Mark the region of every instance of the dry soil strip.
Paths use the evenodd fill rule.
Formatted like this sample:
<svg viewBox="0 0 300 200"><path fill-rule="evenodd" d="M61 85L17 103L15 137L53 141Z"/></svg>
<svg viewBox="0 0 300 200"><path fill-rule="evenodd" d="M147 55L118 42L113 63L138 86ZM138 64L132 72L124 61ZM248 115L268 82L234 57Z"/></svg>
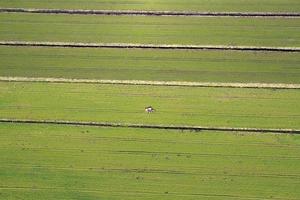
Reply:
<svg viewBox="0 0 300 200"><path fill-rule="evenodd" d="M275 17L296 18L300 17L300 13L294 12L290 13L280 12L200 12L178 11L153 11L131 10L81 10L59 9L38 9L32 8L28 9L24 8L0 8L0 12L13 13L24 13L57 14L66 14L89 15L130 15L153 16L187 16L210 17Z"/></svg>
<svg viewBox="0 0 300 200"><path fill-rule="evenodd" d="M150 44L128 43L86 43L64 42L44 42L22 41L0 41L0 45L5 46L20 46L43 47L51 47L74 48L123 48L154 49L170 49L193 50L220 50L243 51L255 51L288 52L300 52L300 47L274 47L252 46L233 46L211 45L193 45L171 44L172 45L164 44Z"/></svg>
<svg viewBox="0 0 300 200"><path fill-rule="evenodd" d="M63 125L84 126L107 127L130 128L142 128L153 129L176 130L186 130L198 132L199 131L212 131L235 132L250 132L255 133L272 133L293 134L300 134L300 129L274 129L252 128L244 128L222 127L215 127L193 126L187 126L165 125L159 125L143 124L121 123L98 122L94 122L76 121L54 120L44 120L22 119L9 119L1 118L0 123L13 123L36 124L48 124Z"/></svg>
<svg viewBox="0 0 300 200"><path fill-rule="evenodd" d="M235 88L241 88L274 89L300 89L300 84L294 84L272 83L228 83L206 82L191 82L169 81L155 81L133 80L109 80L87 79L78 79L56 78L32 77L0 77L0 81L5 82L37 82L60 83L70 83L103 84L128 85L138 85L161 86L169 86L192 87L212 87Z"/></svg>

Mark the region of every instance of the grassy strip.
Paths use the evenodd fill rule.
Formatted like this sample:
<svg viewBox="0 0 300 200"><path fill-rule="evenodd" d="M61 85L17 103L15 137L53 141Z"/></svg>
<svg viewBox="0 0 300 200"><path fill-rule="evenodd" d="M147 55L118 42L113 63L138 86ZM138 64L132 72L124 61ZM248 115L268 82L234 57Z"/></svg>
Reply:
<svg viewBox="0 0 300 200"><path fill-rule="evenodd" d="M111 85L86 84L42 83L13 83L1 82L0 85L0 117L13 119L52 120L85 121L89 121L113 123L126 123L154 125L220 127L229 127L238 128L242 127L270 129L299 129L300 116L299 115L300 107L299 102L300 94L300 90L251 89L225 88L192 88L180 87ZM144 107L151 105L158 111L156 113L148 114L144 112Z"/></svg>
<svg viewBox="0 0 300 200"><path fill-rule="evenodd" d="M174 17L125 16L82 16L74 15L66 17L62 15L21 14L0 13L0 19L1 23L0 40L5 41L29 41L70 42L95 43L126 43L149 44L163 44L200 45L204 46L209 45L234 46L296 47L300 47L300 38L298 32L300 32L299 19L285 19L277 18L273 19L251 18L204 18L192 17L188 18Z"/></svg>
<svg viewBox="0 0 300 200"><path fill-rule="evenodd" d="M24 8L0 8L0 12L13 13L28 13L51 14L68 14L91 15L129 15L137 16L135 15L148 16L191 16L208 17L206 16L215 17L288 17L286 18L300 17L300 13L292 13L260 12L189 12L185 11L181 12L175 11L146 11L124 10L85 10L79 9L75 10L63 9L36 9L32 8L28 9Z"/></svg>
<svg viewBox="0 0 300 200"><path fill-rule="evenodd" d="M268 52L243 52L221 51L200 51L184 50L118 49L94 49L60 48L14 47L0 46L0 76L39 77L56 77L76 79L103 79L159 81L178 81L201 82L217 82L230 83L234 82L247 83L275 83L300 84L300 70L299 66L300 53Z"/></svg>
<svg viewBox="0 0 300 200"><path fill-rule="evenodd" d="M300 146L300 137L296 135L283 135L267 134L263 135L235 133L231 134L224 134L217 132L204 132L197 134L184 131L132 129L58 126L18 124L0 124L0 147L1 163L0 167L1 189L0 198L5 199L17 199L21 197L27 199L57 199L62 196L66 199L154 199L193 199L198 198L221 199L296 199L300 194L297 186L300 178L299 170L300 164L299 152Z"/></svg>
<svg viewBox="0 0 300 200"><path fill-rule="evenodd" d="M151 0L153 1L145 0L130 0L132 1L124 0L78 0L74 1L62 0L51 0L51 2L39 0L29 0L25 1L19 0L1 0L0 7L23 8L34 8L71 9L79 9L122 10L160 10L181 11L224 12L294 12L300 12L300 3L296 0L246 0L242 1L238 0L213 0L207 1L191 0L187 1L175 0Z"/></svg>
<svg viewBox="0 0 300 200"><path fill-rule="evenodd" d="M75 83L98 84L104 84L127 85L139 85L162 86L170 86L193 87L212 87L219 88L217 87L230 88L253 88L262 89L260 88L269 89L300 89L300 84L281 84L283 83L278 84L272 83L274 84L258 83L224 83L202 82L189 82L167 81L153 81L131 80L108 80L86 79L75 79L57 78L53 78L35 77L37 78L29 77L0 77L0 81L7 82L37 82L60 83Z"/></svg>

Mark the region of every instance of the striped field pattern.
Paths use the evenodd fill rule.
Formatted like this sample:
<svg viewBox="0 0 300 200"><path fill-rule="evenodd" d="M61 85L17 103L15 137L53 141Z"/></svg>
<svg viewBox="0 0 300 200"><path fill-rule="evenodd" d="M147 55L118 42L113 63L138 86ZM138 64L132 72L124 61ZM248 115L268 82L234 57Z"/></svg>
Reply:
<svg viewBox="0 0 300 200"><path fill-rule="evenodd" d="M72 200L138 200L195 200L300 200L300 0L77 0L53 0L49 1L35 0L0 0L0 200L55 200L59 199ZM149 105L155 110L151 114L144 111Z"/></svg>

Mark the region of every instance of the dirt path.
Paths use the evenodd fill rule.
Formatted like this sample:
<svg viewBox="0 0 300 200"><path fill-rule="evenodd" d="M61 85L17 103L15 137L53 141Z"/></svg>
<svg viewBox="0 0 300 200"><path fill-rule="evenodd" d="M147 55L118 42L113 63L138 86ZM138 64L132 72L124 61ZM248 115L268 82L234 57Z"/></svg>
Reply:
<svg viewBox="0 0 300 200"><path fill-rule="evenodd" d="M6 119L2 118L1 120L0 118L0 123L14 123L37 124L45 124L68 125L88 126L109 127L132 128L141 128L156 129L175 130L179 130L202 131L213 131L236 132L242 132L265 133L279 133L296 134L300 134L300 129L274 129L252 128L244 128L222 127L213 127L191 126L187 126L165 125L152 125L142 124L120 123L116 123L98 122L94 122L88 121L90 122L76 121L54 120L43 120L21 119Z"/></svg>
<svg viewBox="0 0 300 200"><path fill-rule="evenodd" d="M252 46L233 46L211 45L190 45L174 44L170 45L166 44L149 44L127 43L86 43L64 42L46 42L12 41L0 41L0 45L5 46L20 46L43 47L51 47L74 48L128 48L151 49L171 49L194 50L220 50L243 51L265 51L288 52L300 52L300 47L274 47Z"/></svg>
<svg viewBox="0 0 300 200"><path fill-rule="evenodd" d="M213 87L236 88L254 88L285 89L300 89L300 84L294 84L272 83L228 83L206 82L191 82L169 81L155 81L133 80L108 80L86 79L78 79L56 78L32 77L0 77L0 81L5 82L38 82L61 83L76 83L99 84L107 84L130 85L141 85L164 86L170 86L193 87Z"/></svg>
<svg viewBox="0 0 300 200"><path fill-rule="evenodd" d="M31 8L33 9L19 8L0 8L0 12L13 13L34 13L57 14L66 14L89 15L130 15L153 16L187 16L210 17L269 17L292 18L300 18L300 13L295 13L273 12L200 12L178 11L153 11L131 10L80 10L58 9L37 9Z"/></svg>

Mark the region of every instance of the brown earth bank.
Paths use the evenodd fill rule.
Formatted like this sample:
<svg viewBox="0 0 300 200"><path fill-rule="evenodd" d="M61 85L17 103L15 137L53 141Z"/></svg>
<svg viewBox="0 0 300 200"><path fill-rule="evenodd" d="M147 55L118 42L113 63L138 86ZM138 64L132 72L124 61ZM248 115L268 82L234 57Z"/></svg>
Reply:
<svg viewBox="0 0 300 200"><path fill-rule="evenodd" d="M286 18L293 17L300 17L300 13L273 12L200 12L178 11L151 11L119 10L79 10L57 9L37 9L15 8L0 8L0 12L23 13L57 14L61 14L96 15L132 15L155 16L193 16L206 17L204 16L211 17L288 17Z"/></svg>
<svg viewBox="0 0 300 200"><path fill-rule="evenodd" d="M6 119L2 118L1 120L0 118L0 123L15 123L38 124L52 124L61 125L84 126L108 127L133 128L143 128L154 129L177 130L188 130L197 132L204 131L213 131L236 132L242 132L265 133L271 133L292 134L300 134L300 130L296 129L272 129L250 128L243 128L221 127L213 127L191 126L183 126L163 125L141 124L119 123L97 122L76 121L54 120L44 120L22 119Z"/></svg>
<svg viewBox="0 0 300 200"><path fill-rule="evenodd" d="M144 49L171 49L194 50L220 50L243 51L263 51L268 52L266 51L277 52L300 52L300 47L274 47L252 46L234 46L212 45L190 45L174 44L170 45L166 44L149 44L127 43L86 43L64 42L48 42L16 41L0 41L0 45L5 46L28 46L35 47L33 46L40 47L53 47L76 48L130 48L135 49L133 48Z"/></svg>
<svg viewBox="0 0 300 200"><path fill-rule="evenodd" d="M28 77L0 77L0 81L5 82L38 82L61 83L76 83L99 84L105 84L128 85L141 85L164 86L169 86L192 87L213 87L236 88L244 88L271 89L300 89L300 84L294 84L272 83L230 83L208 82L192 82L170 81L155 81L133 80L109 80L87 79L74 79L60 78Z"/></svg>

